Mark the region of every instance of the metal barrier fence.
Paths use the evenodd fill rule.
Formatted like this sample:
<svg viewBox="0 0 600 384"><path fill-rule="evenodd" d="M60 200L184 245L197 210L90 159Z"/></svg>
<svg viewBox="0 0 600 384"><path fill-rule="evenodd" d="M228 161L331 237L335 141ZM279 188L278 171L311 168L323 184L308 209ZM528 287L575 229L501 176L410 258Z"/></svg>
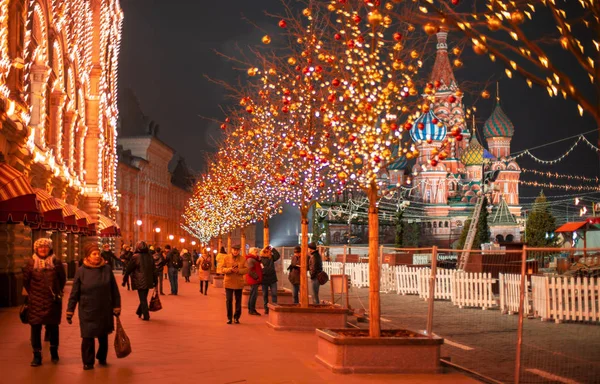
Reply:
<svg viewBox="0 0 600 384"><path fill-rule="evenodd" d="M380 279L382 328L402 328L423 330L445 338L442 355L445 362L477 372L491 381L510 382L553 382L580 383L595 382L600 375L600 305L600 249L573 250L541 249L470 251L464 272L455 269L460 257L467 254L457 250L432 248L408 249L381 247L377 259L381 269ZM348 275L350 288L347 297L350 307L368 312L368 248L364 246L318 247L324 258L324 270L331 275ZM286 271L293 254L293 248L285 248L281 251L283 258L283 270ZM333 297L332 301L343 303L344 297ZM291 288L286 276L284 286ZM321 299L328 298L327 294L320 293Z"/></svg>

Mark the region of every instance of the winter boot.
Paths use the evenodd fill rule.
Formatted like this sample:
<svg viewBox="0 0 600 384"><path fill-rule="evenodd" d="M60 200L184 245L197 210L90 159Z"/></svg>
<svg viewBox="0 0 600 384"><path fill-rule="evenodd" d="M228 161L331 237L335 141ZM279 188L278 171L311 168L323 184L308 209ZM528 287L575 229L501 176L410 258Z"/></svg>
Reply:
<svg viewBox="0 0 600 384"><path fill-rule="evenodd" d="M41 352L33 352L33 359L30 365L30 366L35 367L42 365L42 356Z"/></svg>
<svg viewBox="0 0 600 384"><path fill-rule="evenodd" d="M59 361L58 348L59 347L53 347L51 346L50 348L51 360L53 363L57 363Z"/></svg>

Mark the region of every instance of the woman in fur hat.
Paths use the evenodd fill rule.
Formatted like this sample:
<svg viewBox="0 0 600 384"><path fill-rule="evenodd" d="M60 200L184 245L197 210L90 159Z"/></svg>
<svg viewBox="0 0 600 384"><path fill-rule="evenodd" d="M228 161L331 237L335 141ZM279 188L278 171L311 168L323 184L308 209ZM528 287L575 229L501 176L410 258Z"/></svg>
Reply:
<svg viewBox="0 0 600 384"><path fill-rule="evenodd" d="M84 370L93 369L96 358L100 365L106 365L108 349L108 335L114 331L114 323L113 316L119 316L121 311L121 300L119 290L111 267L101 255L99 247L92 243L85 246L84 253L83 266L78 269L73 280L73 285L67 308L67 322L71 325L75 307L79 304L78 312L82 342L81 352ZM95 339L98 339L99 346L95 356Z"/></svg>
<svg viewBox="0 0 600 384"><path fill-rule="evenodd" d="M31 343L34 356L30 366L38 366L42 364L42 344L41 335L42 325L45 325L50 341L51 360L55 363L59 361L58 351L59 341L59 325L61 321L62 305L62 295L66 280L66 274L62 262L53 255L51 239L42 238L35 241L33 258L27 262L23 268L23 283L28 295L28 305L29 309L28 320L31 327Z"/></svg>

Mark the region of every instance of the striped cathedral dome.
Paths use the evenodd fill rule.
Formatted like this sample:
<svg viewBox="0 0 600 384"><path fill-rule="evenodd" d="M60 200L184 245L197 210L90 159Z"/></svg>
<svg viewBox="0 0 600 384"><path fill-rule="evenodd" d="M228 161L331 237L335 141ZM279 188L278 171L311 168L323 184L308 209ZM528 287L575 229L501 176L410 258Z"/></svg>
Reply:
<svg viewBox="0 0 600 384"><path fill-rule="evenodd" d="M433 123L434 119L441 122L431 110L426 113L421 115L415 122L410 132L411 139L415 142L421 141L425 141L429 139L436 141L442 141L446 137L447 131L446 126L442 124L441 128L437 123ZM424 129L418 129L419 122L424 124Z"/></svg>
<svg viewBox="0 0 600 384"><path fill-rule="evenodd" d="M486 156L489 155L485 149L479 142L475 136L473 136L470 142L468 148L464 152L460 160L465 166L482 165Z"/></svg>
<svg viewBox="0 0 600 384"><path fill-rule="evenodd" d="M484 124L483 132L486 139L496 137L512 137L514 134L514 126L508 117L502 109L499 102L498 102L492 114Z"/></svg>
<svg viewBox="0 0 600 384"><path fill-rule="evenodd" d="M401 156L392 162L388 164L387 169L390 170L402 170L406 168L407 164L407 160L405 156Z"/></svg>

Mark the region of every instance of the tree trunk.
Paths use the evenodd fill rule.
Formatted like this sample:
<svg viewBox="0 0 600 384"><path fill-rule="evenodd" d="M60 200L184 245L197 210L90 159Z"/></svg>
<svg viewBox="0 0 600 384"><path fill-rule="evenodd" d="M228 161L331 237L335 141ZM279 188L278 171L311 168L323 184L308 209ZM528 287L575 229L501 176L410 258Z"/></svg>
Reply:
<svg viewBox="0 0 600 384"><path fill-rule="evenodd" d="M241 249L241 256L245 257L246 255L246 238L245 227L241 228L241 241L240 239L241 245L240 243Z"/></svg>
<svg viewBox="0 0 600 384"><path fill-rule="evenodd" d="M217 245L217 253L221 251L220 250L222 246L222 236L220 233L218 238ZM214 255L214 252L213 253Z"/></svg>
<svg viewBox="0 0 600 384"><path fill-rule="evenodd" d="M378 196L378 188L375 182L372 181L367 193L369 201L368 221L369 245L369 333L370 337L380 337L381 332L380 323L380 277L379 254L379 234L378 209L376 205Z"/></svg>
<svg viewBox="0 0 600 384"><path fill-rule="evenodd" d="M307 268L308 262L308 209L301 207L301 245L300 270L300 306L303 308L308 308L309 301L308 292Z"/></svg>
<svg viewBox="0 0 600 384"><path fill-rule="evenodd" d="M268 246L270 243L269 223L269 219L268 215L265 214L263 224L263 248Z"/></svg>
<svg viewBox="0 0 600 384"><path fill-rule="evenodd" d="M227 237L227 251L230 255L231 252L232 242L232 235L231 231L229 231Z"/></svg>

